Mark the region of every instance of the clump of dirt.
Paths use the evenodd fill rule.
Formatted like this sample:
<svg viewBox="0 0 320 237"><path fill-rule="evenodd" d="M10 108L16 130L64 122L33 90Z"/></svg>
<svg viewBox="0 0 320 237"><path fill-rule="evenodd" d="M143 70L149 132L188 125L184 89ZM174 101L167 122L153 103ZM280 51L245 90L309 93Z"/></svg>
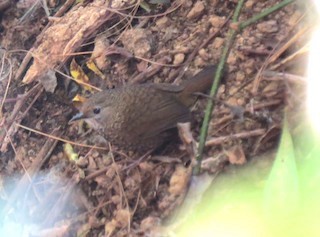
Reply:
<svg viewBox="0 0 320 237"><path fill-rule="evenodd" d="M173 142L159 151L142 155L120 150L110 144L97 149L98 144L105 144L105 138L84 124L67 123L76 111L74 97L81 98L100 90L120 86L130 83L179 83L205 67L219 62L230 25L230 19L235 9L237 1L146 1L138 3L134 1L85 1L78 3L71 1L48 1L46 6L39 4L44 1L15 1L2 9L0 41L3 48L0 52L3 64L0 74L1 115L0 119L0 169L2 201L7 205L2 214L6 216L9 209L19 221L14 223L19 229L19 223L31 223L30 232L60 236L86 235L91 236L140 236L160 234L164 229L164 221L183 203L192 174L193 157L206 104L208 98L201 98L192 110L194 121L191 128L184 132L184 144ZM309 32L310 24L304 17L304 9L296 4L291 4L239 32L227 61L227 67L216 98L216 103L209 126L203 167L212 174L219 173L227 163L242 165L253 155L268 150L276 145L281 126L282 112L287 99L287 92L298 82L285 80L279 76L281 71L301 73L296 63L305 55L299 55L291 60L286 57L304 44L307 33L293 44L287 44L297 32ZM239 21L244 21L276 4L275 0L262 1L246 1ZM71 58L75 60L89 80L85 81L71 77L70 66ZM96 69L91 68L88 62L94 63ZM193 142L189 148L186 141ZM261 68L269 70L262 73Z"/></svg>

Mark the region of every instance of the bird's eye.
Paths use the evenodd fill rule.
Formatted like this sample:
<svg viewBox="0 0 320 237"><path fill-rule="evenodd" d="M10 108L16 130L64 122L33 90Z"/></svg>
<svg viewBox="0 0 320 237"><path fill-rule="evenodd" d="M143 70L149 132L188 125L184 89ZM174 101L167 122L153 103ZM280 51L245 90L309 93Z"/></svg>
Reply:
<svg viewBox="0 0 320 237"><path fill-rule="evenodd" d="M100 112L100 108L97 107L93 109L93 113L95 114L99 114Z"/></svg>

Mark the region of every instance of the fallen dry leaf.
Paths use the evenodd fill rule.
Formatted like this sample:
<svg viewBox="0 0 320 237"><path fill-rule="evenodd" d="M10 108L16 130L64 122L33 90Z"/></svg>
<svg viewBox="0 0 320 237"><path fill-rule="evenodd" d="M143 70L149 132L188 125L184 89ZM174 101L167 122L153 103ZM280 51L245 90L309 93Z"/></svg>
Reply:
<svg viewBox="0 0 320 237"><path fill-rule="evenodd" d="M23 78L22 82L28 84L34 81L51 69L55 69L59 67L59 65L64 65L69 57L77 50L79 49L82 43L95 35L98 28L112 17L114 13L108 10L109 5L109 1L94 1L87 4L85 7L81 5L76 5L67 13L62 18L57 18L51 26L46 29L40 42L37 48L33 48L31 52L34 59L33 63Z"/></svg>
<svg viewBox="0 0 320 237"><path fill-rule="evenodd" d="M83 85L83 83L87 83L89 82L89 78L88 77L84 72L81 67L77 64L74 58L73 58L70 64L70 73L71 75L74 79L77 82L81 85L82 85L84 89L91 92L93 91L92 88L86 85Z"/></svg>
<svg viewBox="0 0 320 237"><path fill-rule="evenodd" d="M101 72L94 62L93 60L89 60L86 64L88 68L92 71L102 79L106 79L105 75Z"/></svg>
<svg viewBox="0 0 320 237"><path fill-rule="evenodd" d="M227 151L225 151L225 153L227 156L230 163L233 164L242 165L246 163L246 159L242 146L237 145Z"/></svg>

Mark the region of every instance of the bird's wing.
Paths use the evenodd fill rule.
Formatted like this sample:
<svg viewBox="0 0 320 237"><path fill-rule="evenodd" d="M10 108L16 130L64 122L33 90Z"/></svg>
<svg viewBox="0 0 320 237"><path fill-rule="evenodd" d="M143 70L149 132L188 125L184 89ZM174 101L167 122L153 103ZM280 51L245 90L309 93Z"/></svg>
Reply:
<svg viewBox="0 0 320 237"><path fill-rule="evenodd" d="M176 127L178 122L185 122L190 121L191 117L190 113L189 108L184 105L171 93L166 92L161 89L161 93L157 88L153 92L154 94L150 95L149 99L146 103L141 112L137 116L131 124L131 134L138 138L145 139L155 136L169 129Z"/></svg>

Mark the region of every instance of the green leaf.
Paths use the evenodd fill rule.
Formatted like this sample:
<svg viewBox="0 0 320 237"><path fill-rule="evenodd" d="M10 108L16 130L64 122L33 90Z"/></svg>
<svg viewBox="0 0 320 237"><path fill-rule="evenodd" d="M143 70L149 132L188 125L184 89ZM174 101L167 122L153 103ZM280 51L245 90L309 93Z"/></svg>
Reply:
<svg viewBox="0 0 320 237"><path fill-rule="evenodd" d="M299 202L299 179L297 170L296 166L295 155L294 147L286 118L284 118L284 124L279 148L275 160L265 187L264 198L263 202L264 206L265 214L273 220L284 220L292 215L297 209Z"/></svg>

